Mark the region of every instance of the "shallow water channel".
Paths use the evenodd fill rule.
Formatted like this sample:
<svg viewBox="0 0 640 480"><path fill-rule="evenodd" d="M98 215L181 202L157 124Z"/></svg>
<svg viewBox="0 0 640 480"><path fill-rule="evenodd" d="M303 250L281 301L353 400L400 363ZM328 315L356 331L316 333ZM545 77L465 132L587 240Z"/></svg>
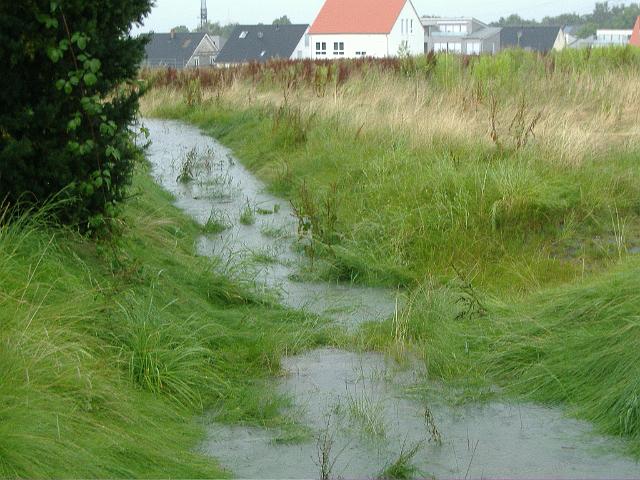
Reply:
<svg viewBox="0 0 640 480"><path fill-rule="evenodd" d="M414 475L446 478L640 478L640 464L617 453L624 447L617 440L596 435L589 423L565 418L560 411L533 405L501 402L453 407L437 397L437 388L412 388L420 382L420 372L403 370L380 354L358 354L324 348L284 360L285 375L277 382L277 389L293 398L292 417L303 424L305 433L293 439L282 431L212 424L202 448L240 478L320 478L322 468L333 478L374 478L404 455L415 469ZM396 310L396 293L387 290L319 282L295 282L298 265L308 260L294 248L298 224L288 203L265 192L264 185L244 168L227 149L197 129L178 122L145 120L152 139L149 155L157 181L176 196L176 205L204 225L211 217L229 227L220 233L203 235L198 244L199 254L222 258L228 265L251 270L259 288L277 289L284 305L328 317L350 329L365 321L384 320ZM177 181L187 158L194 160L194 180L186 182ZM239 218L248 205L256 214L254 224L243 224Z"/></svg>

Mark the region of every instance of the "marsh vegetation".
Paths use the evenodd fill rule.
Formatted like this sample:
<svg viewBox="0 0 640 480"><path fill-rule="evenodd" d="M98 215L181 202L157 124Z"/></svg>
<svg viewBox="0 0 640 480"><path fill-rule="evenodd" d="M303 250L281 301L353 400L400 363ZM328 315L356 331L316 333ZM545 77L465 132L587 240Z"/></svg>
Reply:
<svg viewBox="0 0 640 480"><path fill-rule="evenodd" d="M495 57L432 56L379 61L363 60L332 63L280 62L229 69L192 72L150 71L144 75L154 86L142 105L145 114L191 121L233 149L246 166L267 182L271 191L290 199L303 231L312 233L306 247L320 278L405 289L410 299L397 315L385 322L366 325L354 340L360 347L423 359L428 378L456 386L458 400L483 399L496 395L492 385L501 385L508 394L545 403L564 405L573 415L593 421L603 432L628 438L636 456L640 451L640 407L637 403L640 358L633 345L640 340L637 249L640 245L640 109L640 50L629 48L564 51L543 57L520 51L505 52ZM196 105L185 104L183 86L198 77L202 98Z"/></svg>

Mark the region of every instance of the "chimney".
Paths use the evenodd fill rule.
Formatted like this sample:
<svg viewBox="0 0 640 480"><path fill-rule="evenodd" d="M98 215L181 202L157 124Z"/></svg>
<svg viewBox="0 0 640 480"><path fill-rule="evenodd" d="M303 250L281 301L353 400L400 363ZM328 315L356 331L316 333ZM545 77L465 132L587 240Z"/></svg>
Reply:
<svg viewBox="0 0 640 480"><path fill-rule="evenodd" d="M170 34L171 41L172 40L174 40L176 35L175 29L171 29Z"/></svg>

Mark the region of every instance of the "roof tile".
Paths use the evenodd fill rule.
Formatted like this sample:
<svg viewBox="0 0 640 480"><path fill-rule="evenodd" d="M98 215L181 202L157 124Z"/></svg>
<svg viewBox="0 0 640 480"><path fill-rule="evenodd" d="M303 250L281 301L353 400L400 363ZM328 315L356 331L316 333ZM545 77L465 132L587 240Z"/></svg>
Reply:
<svg viewBox="0 0 640 480"><path fill-rule="evenodd" d="M640 15L637 19L632 35L630 40L630 44L636 46L640 47Z"/></svg>
<svg viewBox="0 0 640 480"><path fill-rule="evenodd" d="M310 34L387 34L391 32L407 0L326 0L310 30Z"/></svg>

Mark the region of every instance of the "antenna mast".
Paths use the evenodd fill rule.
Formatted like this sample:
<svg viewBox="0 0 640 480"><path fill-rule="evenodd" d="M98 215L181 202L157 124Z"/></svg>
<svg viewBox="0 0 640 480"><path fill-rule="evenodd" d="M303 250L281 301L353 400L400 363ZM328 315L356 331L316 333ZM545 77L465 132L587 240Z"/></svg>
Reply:
<svg viewBox="0 0 640 480"><path fill-rule="evenodd" d="M201 0L201 13L200 17L201 23L201 28L205 28L204 27L208 21L207 14L207 7L206 0Z"/></svg>

